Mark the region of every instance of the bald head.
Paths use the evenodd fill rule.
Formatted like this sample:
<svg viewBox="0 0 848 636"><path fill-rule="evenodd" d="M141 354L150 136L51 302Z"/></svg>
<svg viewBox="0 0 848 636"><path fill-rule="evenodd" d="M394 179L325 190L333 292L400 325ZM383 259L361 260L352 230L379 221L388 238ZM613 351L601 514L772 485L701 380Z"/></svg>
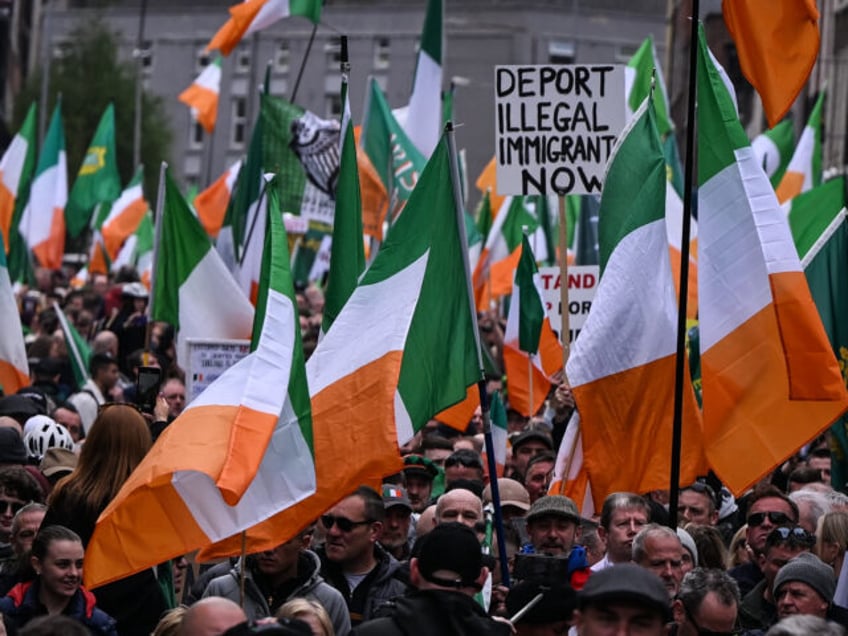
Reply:
<svg viewBox="0 0 848 636"><path fill-rule="evenodd" d="M468 526L473 529L477 522L483 519L482 501L472 492L461 488L457 488L444 493L438 500L436 506L436 524L443 523L458 522Z"/></svg>
<svg viewBox="0 0 848 636"><path fill-rule="evenodd" d="M11 428L17 431L19 435L23 436L22 428L19 422L13 418L8 416L0 416L0 427L6 427Z"/></svg>
<svg viewBox="0 0 848 636"><path fill-rule="evenodd" d="M207 597L197 602L187 610L180 627L179 636L219 636L232 627L247 620L246 614L239 605L228 599L217 597Z"/></svg>

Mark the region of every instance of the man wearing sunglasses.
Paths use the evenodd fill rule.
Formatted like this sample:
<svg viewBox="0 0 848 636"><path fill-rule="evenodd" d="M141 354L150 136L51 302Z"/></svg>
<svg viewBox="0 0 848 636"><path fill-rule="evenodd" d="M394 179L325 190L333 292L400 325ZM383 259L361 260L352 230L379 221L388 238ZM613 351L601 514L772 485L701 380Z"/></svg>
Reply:
<svg viewBox="0 0 848 636"><path fill-rule="evenodd" d="M809 552L815 543L815 537L798 526L782 526L775 529L768 535L763 553L756 557L764 578L747 594L743 598L740 610L740 623L744 628L766 630L777 622L777 609L773 593L773 584L780 569L795 557L804 552Z"/></svg>
<svg viewBox="0 0 848 636"><path fill-rule="evenodd" d="M753 552L755 558L750 562L730 569L729 574L736 580L743 598L764 577L758 563L758 557L763 553L767 537L777 526L795 526L798 522L799 514L797 505L773 485L769 485L755 489L750 498L746 520L747 524L746 540L749 547Z"/></svg>
<svg viewBox="0 0 848 636"><path fill-rule="evenodd" d="M737 583L723 571L715 569L695 568L683 578L677 598L671 603L674 622L672 633L678 636L734 636L739 633L737 629L737 618L740 600Z"/></svg>
<svg viewBox="0 0 848 636"><path fill-rule="evenodd" d="M0 558L8 558L12 556L12 551L9 545L14 517L28 502L34 502L43 503L43 493L39 485L26 469L20 466L7 466L0 469Z"/></svg>
<svg viewBox="0 0 848 636"><path fill-rule="evenodd" d="M322 563L321 574L327 582L341 592L342 596L346 599L352 626L356 625L373 617L377 609L389 601L405 593L406 585L398 576L399 563L379 545L386 513L382 496L370 487L360 486L357 490L334 506L319 518L325 532L325 544L319 553Z"/></svg>

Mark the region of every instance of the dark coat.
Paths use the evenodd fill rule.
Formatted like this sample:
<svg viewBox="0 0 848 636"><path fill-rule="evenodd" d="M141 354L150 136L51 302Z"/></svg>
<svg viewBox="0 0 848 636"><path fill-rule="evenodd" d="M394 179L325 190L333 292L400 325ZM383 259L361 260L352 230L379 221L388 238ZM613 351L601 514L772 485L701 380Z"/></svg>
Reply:
<svg viewBox="0 0 848 636"><path fill-rule="evenodd" d="M0 610L6 625L19 629L31 620L40 616L47 615L47 611L38 600L39 581L32 582L21 583L13 587L7 596L0 599ZM93 634L105 636L117 636L116 624L113 618L95 606L95 598L93 594L81 586L68 604L63 614L85 625Z"/></svg>

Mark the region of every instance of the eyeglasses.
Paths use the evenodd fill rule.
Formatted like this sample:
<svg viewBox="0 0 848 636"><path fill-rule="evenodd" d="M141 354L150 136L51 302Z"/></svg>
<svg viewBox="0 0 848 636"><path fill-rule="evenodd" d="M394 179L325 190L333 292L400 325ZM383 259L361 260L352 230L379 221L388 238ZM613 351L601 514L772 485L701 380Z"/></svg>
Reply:
<svg viewBox="0 0 848 636"><path fill-rule="evenodd" d="M692 613L686 604L681 602L688 620L696 630L698 636L737 636L741 633L737 627L730 631L715 631L702 628L696 621Z"/></svg>
<svg viewBox="0 0 848 636"><path fill-rule="evenodd" d="M778 527L772 530L767 539L767 544L771 543L775 543L781 540L786 541L793 545L798 545L811 547L816 543L815 535L810 534L803 528L798 525L793 527Z"/></svg>
<svg viewBox="0 0 848 636"><path fill-rule="evenodd" d="M791 518L783 512L778 512L770 511L768 512L761 512L753 513L747 517L747 522L750 527L756 527L762 525L765 521L767 517L771 523L778 526L792 525L795 520Z"/></svg>
<svg viewBox="0 0 848 636"><path fill-rule="evenodd" d="M335 524L343 533L351 532L355 527L369 524L373 522L372 520L368 519L361 521L353 521L345 517L330 515L322 515L320 519L325 529L330 530Z"/></svg>
<svg viewBox="0 0 848 636"><path fill-rule="evenodd" d="M18 513L26 504L25 502L14 501L4 500L0 500L0 513L4 514L10 512L14 515Z"/></svg>

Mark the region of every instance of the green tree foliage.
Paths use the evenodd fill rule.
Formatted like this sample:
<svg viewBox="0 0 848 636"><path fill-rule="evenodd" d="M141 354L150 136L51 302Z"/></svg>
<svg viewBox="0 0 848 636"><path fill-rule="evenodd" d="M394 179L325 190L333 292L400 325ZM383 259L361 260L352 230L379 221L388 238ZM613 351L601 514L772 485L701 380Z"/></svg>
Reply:
<svg viewBox="0 0 848 636"><path fill-rule="evenodd" d="M123 186L129 181L137 167L133 165L133 140L135 101L135 67L133 62L119 60L120 35L114 32L101 20L92 20L79 24L71 34L61 57L54 57L51 63L47 115L48 119L58 96L62 94L62 112L65 128L69 186L72 184L103 111L110 101L115 105L117 161ZM141 161L145 166L145 192L150 202L154 203L160 162L169 158L171 134L161 97L143 92ZM16 101L12 131L18 130L30 103L39 99L41 87L42 68L31 74Z"/></svg>

